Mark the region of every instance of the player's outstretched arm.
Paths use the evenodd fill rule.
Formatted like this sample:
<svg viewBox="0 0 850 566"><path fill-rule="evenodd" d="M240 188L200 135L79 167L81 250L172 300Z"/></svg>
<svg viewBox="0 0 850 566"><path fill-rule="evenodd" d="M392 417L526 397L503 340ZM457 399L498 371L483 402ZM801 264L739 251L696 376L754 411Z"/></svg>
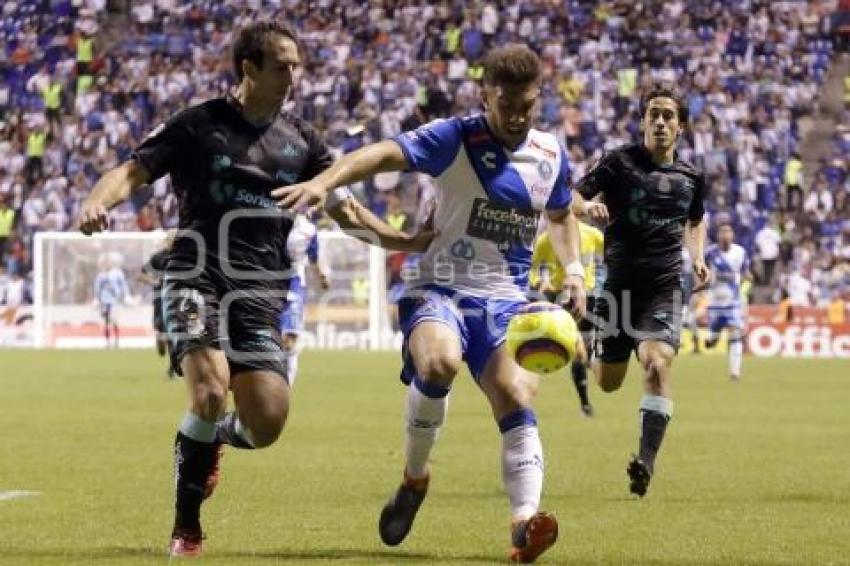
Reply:
<svg viewBox="0 0 850 566"><path fill-rule="evenodd" d="M130 160L104 174L95 185L90 194L83 203L78 221L78 225L81 232L86 235L105 230L108 226L108 210L129 198L131 192L147 182L150 176L146 168L135 160Z"/></svg>
<svg viewBox="0 0 850 566"><path fill-rule="evenodd" d="M563 291L565 304L574 316L581 317L585 316L586 299L584 287L584 270L580 260L580 237L577 219L570 209L548 211L548 228L550 240L557 257L565 268L566 274Z"/></svg>
<svg viewBox="0 0 850 566"><path fill-rule="evenodd" d="M319 204L334 188L350 185L382 172L402 171L408 168L408 162L400 146L395 141L385 140L364 147L354 152L345 155L330 167L309 181L275 189L271 192L271 196L276 199L281 208L298 210L304 207Z"/></svg>
<svg viewBox="0 0 850 566"><path fill-rule="evenodd" d="M337 222L345 233L364 242L387 249L411 252L418 252L425 251L435 236L430 220L416 234L408 234L394 228L380 219L353 197L348 197L326 211Z"/></svg>

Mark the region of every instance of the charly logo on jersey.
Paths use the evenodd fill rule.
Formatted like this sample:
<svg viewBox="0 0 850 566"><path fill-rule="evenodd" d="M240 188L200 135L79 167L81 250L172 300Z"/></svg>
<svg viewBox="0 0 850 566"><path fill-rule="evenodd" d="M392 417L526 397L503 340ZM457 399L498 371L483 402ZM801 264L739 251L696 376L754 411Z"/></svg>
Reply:
<svg viewBox="0 0 850 566"><path fill-rule="evenodd" d="M514 242L520 242L524 245L530 247L533 242L537 232L538 222L538 214L532 210L524 210L498 204L483 198L476 198L473 203L466 231L468 235L490 241L499 244L508 245Z"/></svg>
<svg viewBox="0 0 850 566"><path fill-rule="evenodd" d="M469 261L473 260L475 257L475 249L473 244L464 238L460 238L452 244L450 248L451 254L457 258Z"/></svg>
<svg viewBox="0 0 850 566"><path fill-rule="evenodd" d="M488 169L495 169L497 165L496 164L496 153L491 151L487 151L481 155L480 160L484 167Z"/></svg>
<svg viewBox="0 0 850 566"><path fill-rule="evenodd" d="M549 161L543 161L538 162L537 166L537 170L542 179L547 180L551 178L554 171L553 167Z"/></svg>

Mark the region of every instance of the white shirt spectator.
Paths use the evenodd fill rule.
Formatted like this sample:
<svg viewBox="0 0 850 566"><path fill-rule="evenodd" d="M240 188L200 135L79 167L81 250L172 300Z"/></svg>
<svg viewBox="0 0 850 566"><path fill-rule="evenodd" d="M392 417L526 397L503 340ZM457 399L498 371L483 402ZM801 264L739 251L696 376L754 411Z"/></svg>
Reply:
<svg viewBox="0 0 850 566"><path fill-rule="evenodd" d="M812 285L810 281L802 276L801 272L795 271L789 276L787 284L787 290L790 304L793 306L807 307L812 305Z"/></svg>
<svg viewBox="0 0 850 566"><path fill-rule="evenodd" d="M5 307L15 308L23 304L25 295L26 281L21 277L10 277L5 283L2 289L2 293L0 297L0 304L7 306Z"/></svg>
<svg viewBox="0 0 850 566"><path fill-rule="evenodd" d="M820 221L824 220L828 213L832 211L834 203L832 193L825 187L815 191L811 191L807 197L804 206L805 211L815 216Z"/></svg>
<svg viewBox="0 0 850 566"><path fill-rule="evenodd" d="M755 241L759 257L765 260L774 260L778 258L780 249L781 237L777 230L769 225L765 225L756 235Z"/></svg>

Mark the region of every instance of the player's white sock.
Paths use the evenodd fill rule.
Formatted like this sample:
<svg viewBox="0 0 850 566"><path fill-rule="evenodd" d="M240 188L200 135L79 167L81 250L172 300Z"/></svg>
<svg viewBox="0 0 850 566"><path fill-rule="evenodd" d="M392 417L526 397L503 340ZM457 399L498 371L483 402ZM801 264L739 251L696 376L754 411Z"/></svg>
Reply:
<svg viewBox="0 0 850 566"><path fill-rule="evenodd" d="M184 416L179 429L182 434L187 437L198 442L211 443L216 439L216 424L205 420L193 413L187 411Z"/></svg>
<svg viewBox="0 0 850 566"><path fill-rule="evenodd" d="M427 467L429 456L447 412L449 388L424 382L417 375L408 389L406 417L406 470L409 477L414 478L421 478L427 474Z"/></svg>
<svg viewBox="0 0 850 566"><path fill-rule="evenodd" d="M728 359L729 363L729 375L735 377L740 377L742 363L743 349L743 344L740 338L730 340L729 345L729 355Z"/></svg>
<svg viewBox="0 0 850 566"><path fill-rule="evenodd" d="M285 351L284 355L286 366L286 376L289 386L293 387L297 376L298 366L298 352L294 349L290 351Z"/></svg>
<svg viewBox="0 0 850 566"><path fill-rule="evenodd" d="M513 520L527 519L537 512L542 491L544 471L544 458L535 415L531 409L523 409L509 415L499 421L499 427L502 434L502 475L504 487L509 499Z"/></svg>

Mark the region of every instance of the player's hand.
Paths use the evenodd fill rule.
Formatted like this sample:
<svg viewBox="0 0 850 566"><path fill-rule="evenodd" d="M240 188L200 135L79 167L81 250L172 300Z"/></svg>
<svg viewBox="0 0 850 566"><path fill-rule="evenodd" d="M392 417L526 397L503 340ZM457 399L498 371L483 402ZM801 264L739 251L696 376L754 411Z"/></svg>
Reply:
<svg viewBox="0 0 850 566"><path fill-rule="evenodd" d="M693 270L695 278L694 292L700 291L706 288L709 283L711 273L707 265L704 260L698 259L693 262Z"/></svg>
<svg viewBox="0 0 850 566"><path fill-rule="evenodd" d="M106 207L100 204L84 204L79 216L78 223L79 229L83 234L88 235L106 230L109 224L109 220L108 211Z"/></svg>
<svg viewBox="0 0 850 566"><path fill-rule="evenodd" d="M320 205L324 200L329 190L324 184L314 179L301 183L290 185L272 190L270 194L277 202L279 208L297 211Z"/></svg>
<svg viewBox="0 0 850 566"><path fill-rule="evenodd" d="M603 226L607 224L609 220L609 213L606 205L603 202L589 201L584 202L584 211L586 215L592 222Z"/></svg>
<svg viewBox="0 0 850 566"><path fill-rule="evenodd" d="M438 234L434 226L434 222L436 211L436 207L432 206L425 221L421 225L416 233L408 236L408 241L405 247L402 251L413 252L423 252L427 250L433 240Z"/></svg>
<svg viewBox="0 0 850 566"><path fill-rule="evenodd" d="M574 275L568 275L564 282L561 294L558 298L558 302L577 319L581 319L585 316L586 306L586 295L584 285L584 279Z"/></svg>
<svg viewBox="0 0 850 566"><path fill-rule="evenodd" d="M438 234L431 223L424 223L416 233L407 236L400 242L398 246L394 246L394 249L407 252L423 252L427 250L431 243Z"/></svg>

